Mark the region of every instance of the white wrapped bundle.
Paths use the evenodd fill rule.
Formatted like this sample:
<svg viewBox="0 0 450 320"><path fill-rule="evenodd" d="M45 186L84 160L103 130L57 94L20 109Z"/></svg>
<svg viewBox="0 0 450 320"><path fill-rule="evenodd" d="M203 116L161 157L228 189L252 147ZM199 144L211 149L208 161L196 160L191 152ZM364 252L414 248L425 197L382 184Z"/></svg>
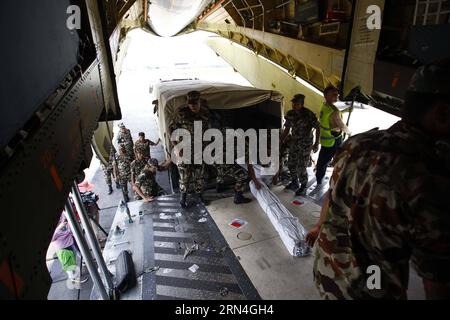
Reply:
<svg viewBox="0 0 450 320"><path fill-rule="evenodd" d="M284 244L291 255L297 257L306 256L311 253L311 249L305 242L306 231L297 218L292 215L289 211L269 189L266 185L262 184L262 189L257 190L252 180L250 183L250 188L252 193L258 201L259 204L269 218Z"/></svg>

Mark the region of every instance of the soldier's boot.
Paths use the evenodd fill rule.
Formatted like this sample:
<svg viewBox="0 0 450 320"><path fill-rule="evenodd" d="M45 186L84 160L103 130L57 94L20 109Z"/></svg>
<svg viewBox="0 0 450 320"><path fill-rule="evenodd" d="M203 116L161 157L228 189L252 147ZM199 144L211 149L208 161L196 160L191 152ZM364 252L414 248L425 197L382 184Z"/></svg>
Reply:
<svg viewBox="0 0 450 320"><path fill-rule="evenodd" d="M182 208L187 208L188 204L187 206L187 193L183 192L182 191L180 198L180 204Z"/></svg>
<svg viewBox="0 0 450 320"><path fill-rule="evenodd" d="M302 187L298 189L295 193L296 196L305 196L306 194L306 189L307 191L306 184L304 187L302 184Z"/></svg>
<svg viewBox="0 0 450 320"><path fill-rule="evenodd" d="M234 202L236 204L243 204L248 203L252 201L251 199L247 198L243 195L242 191L238 191L235 193Z"/></svg>
<svg viewBox="0 0 450 320"><path fill-rule="evenodd" d="M113 190L112 185L108 185L108 195L112 194L113 192Z"/></svg>
<svg viewBox="0 0 450 320"><path fill-rule="evenodd" d="M203 203L204 206L209 205L209 201L204 199L202 195L202 193L197 193L197 198L199 203Z"/></svg>
<svg viewBox="0 0 450 320"><path fill-rule="evenodd" d="M122 193L124 201L127 203L130 201L129 198L128 194L128 190L125 190L124 186L123 188L122 186Z"/></svg>
<svg viewBox="0 0 450 320"><path fill-rule="evenodd" d="M216 192L219 193L223 192L225 189L225 187L223 183L217 183L216 186Z"/></svg>
<svg viewBox="0 0 450 320"><path fill-rule="evenodd" d="M294 191L298 190L300 186L299 187L298 179L293 179L295 180L292 180L290 184L285 187L285 189L291 190Z"/></svg>

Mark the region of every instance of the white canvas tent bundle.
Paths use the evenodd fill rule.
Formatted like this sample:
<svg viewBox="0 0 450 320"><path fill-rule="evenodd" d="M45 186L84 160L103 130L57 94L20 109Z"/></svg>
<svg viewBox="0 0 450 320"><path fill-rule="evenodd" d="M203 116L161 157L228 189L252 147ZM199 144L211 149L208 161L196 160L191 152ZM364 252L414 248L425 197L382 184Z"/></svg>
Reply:
<svg viewBox="0 0 450 320"><path fill-rule="evenodd" d="M305 228L302 226L297 217L294 217L290 212L270 190L267 186L263 184L261 189L257 190L254 183L250 181L250 188L252 193L258 201L259 205L267 215L280 236L280 237L286 248L292 256L299 257L307 256L311 254L311 248L305 243L306 232Z"/></svg>

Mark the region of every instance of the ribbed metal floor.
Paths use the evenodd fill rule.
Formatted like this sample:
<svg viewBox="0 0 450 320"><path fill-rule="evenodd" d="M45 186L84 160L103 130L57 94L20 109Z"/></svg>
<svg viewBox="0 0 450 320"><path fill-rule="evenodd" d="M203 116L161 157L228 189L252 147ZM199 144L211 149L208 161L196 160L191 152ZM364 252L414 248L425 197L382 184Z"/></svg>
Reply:
<svg viewBox="0 0 450 320"><path fill-rule="evenodd" d="M182 209L179 204L179 194L160 197L152 203L144 203L140 201L128 203L134 222L131 224L127 223L126 213L118 209L104 251L104 257L110 271L114 274L114 260L122 250L130 250L133 256L133 260L138 278L138 285L121 296L122 299L193 299L197 300L210 299L218 300L225 299L260 299L259 295L204 206L200 204L195 204L195 199L189 199L192 204L188 209ZM186 250L194 246L199 246L196 250L184 258ZM198 266L197 272L193 272L188 269L194 265ZM118 233L114 232L117 225L124 231ZM95 288L92 297L96 299Z"/></svg>

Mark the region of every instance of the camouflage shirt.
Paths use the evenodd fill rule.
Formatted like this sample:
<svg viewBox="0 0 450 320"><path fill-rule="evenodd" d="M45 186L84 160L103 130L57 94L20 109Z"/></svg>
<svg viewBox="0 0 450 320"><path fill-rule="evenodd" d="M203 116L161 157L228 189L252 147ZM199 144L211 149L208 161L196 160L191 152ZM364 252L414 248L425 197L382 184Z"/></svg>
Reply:
<svg viewBox="0 0 450 320"><path fill-rule="evenodd" d="M345 143L335 157L335 167L330 184L330 205L318 237L314 267L314 274L316 283L322 296L328 299L386 298L405 299L408 283L410 259L420 276L438 283L450 285L450 208L446 198L450 189L450 174L449 149L441 148L441 144L430 138L423 132L401 121L387 130L381 131L370 131L353 137ZM372 265L377 265L380 270L381 289L369 289L367 283L373 272L367 269Z"/></svg>
<svg viewBox="0 0 450 320"><path fill-rule="evenodd" d="M132 161L130 165L131 173L133 175L134 179L140 174L142 170L145 166L147 162L146 160L141 160L135 159L137 160Z"/></svg>
<svg viewBox="0 0 450 320"><path fill-rule="evenodd" d="M133 157L134 151L133 146L133 142L130 130L128 129L127 128L125 132L122 132L122 130L119 130L117 138L119 145L124 145L127 151L127 155L130 161L135 157Z"/></svg>
<svg viewBox="0 0 450 320"><path fill-rule="evenodd" d="M117 168L118 170L118 174L121 180L122 179L130 180L131 176L131 171L130 162L127 156L119 155L116 158Z"/></svg>
<svg viewBox="0 0 450 320"><path fill-rule="evenodd" d="M108 171L112 171L115 163L116 153L114 149L112 147L110 151L109 158L107 160L107 165L103 164L103 161L101 164L105 171L108 170Z"/></svg>
<svg viewBox="0 0 450 320"><path fill-rule="evenodd" d="M158 196L159 194L162 190L161 188L156 181L156 174L148 169L145 169L141 171L141 172L137 177L135 183L137 187L139 187L142 192L145 196L150 197Z"/></svg>
<svg viewBox="0 0 450 320"><path fill-rule="evenodd" d="M304 107L299 110L291 110L286 114L285 119L285 126L291 128L291 132L292 138L291 143L311 145L313 142L313 135L312 130L319 127L319 123L317 118L314 113L306 108Z"/></svg>
<svg viewBox="0 0 450 320"><path fill-rule="evenodd" d="M203 134L206 130L210 128L210 113L208 108L202 105L200 111L196 113L192 112L188 106L180 108L170 125L171 130L180 129L184 129L188 131L191 135L191 160L193 164L194 158L194 121L202 121L202 134L201 138L203 138ZM202 141L203 148L206 148L207 143Z"/></svg>
<svg viewBox="0 0 450 320"><path fill-rule="evenodd" d="M149 157L150 159L150 146L154 146L156 144L154 143L148 139L146 139L142 142L141 140L137 140L134 144L135 152L138 153L138 152L144 154L142 155L148 159Z"/></svg>

